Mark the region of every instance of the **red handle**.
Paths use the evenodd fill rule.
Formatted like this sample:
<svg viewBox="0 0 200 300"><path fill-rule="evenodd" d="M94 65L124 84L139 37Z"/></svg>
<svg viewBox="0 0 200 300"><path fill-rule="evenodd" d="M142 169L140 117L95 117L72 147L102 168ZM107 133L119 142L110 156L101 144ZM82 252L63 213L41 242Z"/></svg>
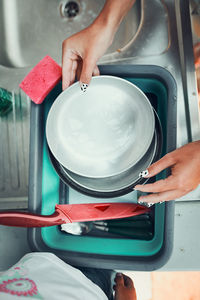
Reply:
<svg viewBox="0 0 200 300"><path fill-rule="evenodd" d="M115 219L135 216L149 212L149 208L146 207L138 204L132 203L90 203L88 204L70 204L56 205L56 209L60 210L66 217L68 219L72 222L89 221L100 220Z"/></svg>
<svg viewBox="0 0 200 300"><path fill-rule="evenodd" d="M76 204L56 205L55 213L46 216L40 215L24 212L12 212L10 211L0 212L0 224L3 225L21 227L42 227L49 226L58 225L71 222L75 222L101 220L113 219L134 216L148 212L149 210L148 208L140 205L128 203L92 203L88 204Z"/></svg>
<svg viewBox="0 0 200 300"><path fill-rule="evenodd" d="M0 224L3 225L21 227L41 227L57 225L63 224L67 222L66 220L66 216L64 216L62 212L58 210L56 210L52 215L46 216L23 212L9 212L11 211L0 212Z"/></svg>

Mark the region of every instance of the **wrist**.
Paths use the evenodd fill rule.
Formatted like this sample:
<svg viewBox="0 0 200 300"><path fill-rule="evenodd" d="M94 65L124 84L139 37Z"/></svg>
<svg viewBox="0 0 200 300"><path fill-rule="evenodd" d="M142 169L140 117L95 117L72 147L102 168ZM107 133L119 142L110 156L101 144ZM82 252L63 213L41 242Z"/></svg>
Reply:
<svg viewBox="0 0 200 300"><path fill-rule="evenodd" d="M109 22L103 20L105 19L101 18L103 19L98 18L90 25L90 29L94 37L98 37L98 36L102 37L105 42L105 45L109 40L109 44L111 44L113 40L115 33L117 29L114 25ZM108 44L107 46L109 46Z"/></svg>
<svg viewBox="0 0 200 300"><path fill-rule="evenodd" d="M109 15L100 14L94 21L91 25L94 29L95 27L96 32L100 32L105 31L110 35L114 35L117 30L119 25L117 23L116 25L116 20L114 20L114 18Z"/></svg>
<svg viewBox="0 0 200 300"><path fill-rule="evenodd" d="M118 0L107 0L102 10L99 15L94 22L96 24L99 26L110 28L113 34L116 32L120 24L124 17L130 9L135 2L135 0L122 0L124 1Z"/></svg>

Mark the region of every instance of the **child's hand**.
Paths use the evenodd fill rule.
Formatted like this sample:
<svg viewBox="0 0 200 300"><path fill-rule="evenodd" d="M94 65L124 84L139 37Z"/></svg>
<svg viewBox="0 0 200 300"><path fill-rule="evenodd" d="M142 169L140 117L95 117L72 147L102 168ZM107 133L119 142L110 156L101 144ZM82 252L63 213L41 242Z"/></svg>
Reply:
<svg viewBox="0 0 200 300"><path fill-rule="evenodd" d="M115 300L137 300L137 298L135 288L133 282L131 278L121 273L117 273L115 279L116 285L113 287L115 291Z"/></svg>

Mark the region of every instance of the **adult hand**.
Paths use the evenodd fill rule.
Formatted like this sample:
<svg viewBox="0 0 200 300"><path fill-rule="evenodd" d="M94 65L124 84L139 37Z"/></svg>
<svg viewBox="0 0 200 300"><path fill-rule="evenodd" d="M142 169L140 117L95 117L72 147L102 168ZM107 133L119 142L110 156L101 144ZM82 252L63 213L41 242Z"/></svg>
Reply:
<svg viewBox="0 0 200 300"><path fill-rule="evenodd" d="M96 22L85 29L65 40L64 40L62 48L62 75L63 89L65 89L69 86L74 82L76 76L80 83L89 84L92 76L99 75L99 70L97 66L97 62L99 58L103 55L112 42L114 33L108 27L100 26Z"/></svg>
<svg viewBox="0 0 200 300"><path fill-rule="evenodd" d="M156 182L151 184L139 185L135 185L135 189L144 192L153 193L146 196L142 196L139 198L139 202L155 203L159 202L164 201L174 200L190 192L196 188L200 183L200 141L196 141L188 144L170 153L169 153L153 164L148 168L148 175L143 178L149 178L154 176L159 173L166 168L171 167L171 175L167 178Z"/></svg>
<svg viewBox="0 0 200 300"><path fill-rule="evenodd" d="M115 279L115 281L116 285L114 285L115 295L115 300L137 300L136 291L133 282L131 278L121 273L117 273Z"/></svg>
<svg viewBox="0 0 200 300"><path fill-rule="evenodd" d="M82 86L82 83L88 85L91 79L92 75L99 75L99 71L97 66L97 62L100 57L105 53L107 49L111 44L115 34L122 20L126 14L135 2L135 0L107 0L102 10L99 15L90 26L83 30L64 40L62 50L62 65L63 89L65 89L74 82L76 75Z"/></svg>

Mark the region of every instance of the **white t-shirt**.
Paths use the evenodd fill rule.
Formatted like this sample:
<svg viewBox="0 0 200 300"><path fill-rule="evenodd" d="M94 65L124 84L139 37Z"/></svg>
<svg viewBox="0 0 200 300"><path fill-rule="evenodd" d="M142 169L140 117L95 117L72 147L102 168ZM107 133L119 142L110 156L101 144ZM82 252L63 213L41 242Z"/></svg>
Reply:
<svg viewBox="0 0 200 300"><path fill-rule="evenodd" d="M66 300L109 300L100 287L95 284L90 280L79 270L67 264L52 253L31 253L26 255L16 264L11 268L0 275L0 299L4 300L11 299L9 300L29 299Z"/></svg>

